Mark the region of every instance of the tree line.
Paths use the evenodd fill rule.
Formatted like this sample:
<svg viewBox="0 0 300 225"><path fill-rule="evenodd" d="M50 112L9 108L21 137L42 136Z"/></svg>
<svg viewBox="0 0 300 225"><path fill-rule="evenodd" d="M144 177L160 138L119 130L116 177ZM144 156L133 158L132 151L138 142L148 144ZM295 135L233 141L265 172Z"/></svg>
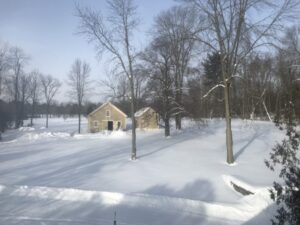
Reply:
<svg viewBox="0 0 300 225"><path fill-rule="evenodd" d="M72 98L76 99L76 103L56 103L55 98L62 85L61 81L51 75L47 75L35 70L30 72L26 72L25 68L31 58L19 47L12 47L5 43L0 43L0 139L1 137L1 132L10 127L16 129L22 126L32 126L34 118L44 116L45 118L45 127L48 128L49 124L49 115L64 116L77 114L79 121L78 131L80 132L81 114L86 114L90 110L95 108L93 103L83 102L85 96L90 90L90 68L89 64L79 59L75 60L68 75L67 83L69 87L68 95ZM29 124L24 124L24 119L30 119Z"/></svg>
<svg viewBox="0 0 300 225"><path fill-rule="evenodd" d="M160 115L164 123L165 136L170 136L170 119L174 118L177 130L182 128L181 119L186 116L196 119L218 117L224 118L226 123L226 160L228 164L234 163L234 154L231 121L233 117L245 119L264 119L279 121L285 118L288 111L296 121L300 118L300 55L299 24L295 24L284 30L290 19L299 18L299 1L289 0L278 1L264 0L182 0L182 4L160 13L156 18L151 33L150 43L138 52L133 45L134 34L139 21L136 12L137 7L132 0L107 0L110 12L108 16L90 8L77 6L78 16L80 20L79 33L88 38L89 42L94 44L98 53L108 52L112 57L114 65L110 75L102 82L110 91L111 98L123 101L128 98L131 106L132 128L132 140L131 159L135 160L137 156L134 113L137 106L144 103L152 105ZM282 204L271 224L299 224L299 160L296 155L299 148L299 133L293 128L287 128L288 140L284 140L282 145L277 145L270 156L271 160L266 164L272 169L275 164L282 163L280 177L284 179L286 186L275 183L270 197L278 204Z"/></svg>
<svg viewBox="0 0 300 225"><path fill-rule="evenodd" d="M294 0L273 2L264 0L236 1L217 1L183 0L177 5L158 14L150 31L150 42L141 49L137 49L133 40L140 22L137 5L131 0L107 0L108 16L89 7L77 4L75 6L76 15L79 19L77 34L87 38L95 47L97 56L106 53L110 58L109 71L106 77L101 80L97 91L120 106L132 119L132 159L136 159L136 139L134 113L141 107L150 105L159 113L166 137L170 135L170 120L175 119L175 129L182 129L182 117L188 117L198 120L217 117L225 118L226 128L227 162L234 163L231 124L232 118L273 120L282 116L283 109L291 107L296 117L300 116L299 79L300 62L299 45L299 25L295 24L285 27L290 18L295 19L299 2ZM31 113L33 117L37 102L44 102L47 116L61 83L50 75L45 76L36 71L25 75L24 68L29 59L20 49L2 46L0 60L1 93L5 90L6 101L14 104L14 127L21 126L25 103L31 105ZM81 116L84 112L83 107L87 94L91 92L90 66L86 62L77 59L72 66L66 82L69 86L69 94L76 102L80 133L80 124ZM265 13L259 17L260 9ZM35 82L40 88L35 89ZM258 16L252 16L255 11Z"/></svg>
<svg viewBox="0 0 300 225"><path fill-rule="evenodd" d="M106 53L110 60L108 75L100 81L102 95L119 105L132 118L132 138L131 159L136 160L137 154L135 124L134 114L139 108L150 105L159 113L165 136L170 136L170 120L175 120L175 129L182 129L182 118L187 117L197 120L219 117L224 118L226 123L226 160L228 164L234 163L234 154L231 124L232 118L251 119L259 119L273 121L280 121L285 119L287 112L294 122L300 120L300 25L294 22L299 20L299 0L179 0L177 5L158 14L148 35L150 39L148 44L139 50L134 42L140 22L137 6L133 0L107 0L107 14L87 6L76 4L75 9L79 21L77 34L82 36L95 46L97 56ZM20 48L0 45L0 114L1 132L8 126L8 120L16 128L23 125L23 120L28 114L32 118L41 112L46 115L46 126L48 126L48 113L58 114L67 108L78 116L78 131L80 132L81 115L92 110L97 105L85 104L86 97L92 88L89 63L76 59L66 80L70 88L68 94L75 100L77 104L65 106L54 103L54 98L62 83L52 76L35 71L25 73L24 68L30 59ZM267 165L271 168L280 161L282 148L290 150L291 154L283 157L285 162L299 163L295 153L299 146L299 135L292 126L287 132L288 140L284 141L283 146L277 145ZM283 166L293 169L285 170L280 174L293 187L294 181L299 181L299 169L292 163ZM282 194L282 187L277 185L272 199L284 200L291 197ZM284 221L284 209L277 219ZM297 179L290 180L295 174ZM284 224L279 221L272 224Z"/></svg>
<svg viewBox="0 0 300 225"><path fill-rule="evenodd" d="M150 31L150 43L142 49L136 49L133 43L134 35L138 32L137 27L139 20L137 13L137 5L131 0L110 0L108 3L109 15L105 16L100 12L88 7L76 5L77 15L80 20L78 33L88 38L89 42L94 44L98 55L107 51L112 58L111 70L106 78L102 80L102 84L107 87L109 97L117 101L129 101L131 105L131 115L133 119L135 110L143 105L150 105L160 114L165 132L165 136L170 136L170 120L174 118L177 129L181 129L181 118L186 117L191 117L195 119L219 117L225 118L226 128L227 163L234 163L231 118L256 119L267 119L272 121L276 117L282 116L282 110L287 107L292 107L295 113L299 118L299 25L295 24L285 29L286 25L296 18L299 13L299 1L280 1L252 0L248 1L190 0L182 0L180 4L158 14ZM136 158L135 133L135 127L133 123L133 130L132 159Z"/></svg>

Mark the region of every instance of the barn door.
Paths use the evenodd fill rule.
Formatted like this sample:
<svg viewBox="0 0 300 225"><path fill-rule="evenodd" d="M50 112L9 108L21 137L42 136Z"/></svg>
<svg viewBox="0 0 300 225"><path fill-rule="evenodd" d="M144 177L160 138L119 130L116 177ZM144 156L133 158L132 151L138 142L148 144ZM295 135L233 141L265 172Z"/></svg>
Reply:
<svg viewBox="0 0 300 225"><path fill-rule="evenodd" d="M113 121L108 121L108 130L111 131L113 130Z"/></svg>

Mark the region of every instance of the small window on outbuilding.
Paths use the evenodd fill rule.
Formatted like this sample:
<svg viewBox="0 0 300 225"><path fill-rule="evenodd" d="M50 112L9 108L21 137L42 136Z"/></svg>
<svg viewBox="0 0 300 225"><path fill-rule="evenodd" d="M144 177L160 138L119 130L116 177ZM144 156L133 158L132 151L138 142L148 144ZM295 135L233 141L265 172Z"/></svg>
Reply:
<svg viewBox="0 0 300 225"><path fill-rule="evenodd" d="M98 128L99 126L99 121L95 120L94 122L93 120L93 124L94 128Z"/></svg>
<svg viewBox="0 0 300 225"><path fill-rule="evenodd" d="M106 110L106 117L109 118L110 118L110 111L108 110Z"/></svg>

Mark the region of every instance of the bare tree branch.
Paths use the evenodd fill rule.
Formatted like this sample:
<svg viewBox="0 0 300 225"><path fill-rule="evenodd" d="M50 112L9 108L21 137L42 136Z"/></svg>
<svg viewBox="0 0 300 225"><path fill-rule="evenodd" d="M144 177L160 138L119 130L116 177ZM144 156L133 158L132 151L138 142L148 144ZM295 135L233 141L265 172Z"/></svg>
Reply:
<svg viewBox="0 0 300 225"><path fill-rule="evenodd" d="M50 75L45 75L47 76L41 75L40 77L43 90L44 96L46 103L46 128L48 128L48 120L50 107L53 101L53 99L55 95L58 91L61 85L61 83L55 78Z"/></svg>
<svg viewBox="0 0 300 225"><path fill-rule="evenodd" d="M136 9L137 9L132 0L111 0L107 1L110 12L108 18L104 19L101 12L97 12L87 7L83 8L76 4L77 16L80 18L79 33L87 37L88 41L96 44L98 55L105 51L111 54L116 61L120 66L127 77L129 82L130 88L131 112L132 126L132 147L131 156L132 160L136 160L136 136L135 125L136 121L134 116L136 104L135 95L135 83L133 71L133 66L135 55L131 41L133 30L135 29L139 22L136 16Z"/></svg>

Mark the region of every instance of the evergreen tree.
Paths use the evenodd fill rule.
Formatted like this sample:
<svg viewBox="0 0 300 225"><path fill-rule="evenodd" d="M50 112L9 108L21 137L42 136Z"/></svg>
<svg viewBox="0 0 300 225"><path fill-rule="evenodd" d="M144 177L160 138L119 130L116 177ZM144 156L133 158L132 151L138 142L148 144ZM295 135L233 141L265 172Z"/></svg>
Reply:
<svg viewBox="0 0 300 225"><path fill-rule="evenodd" d="M300 162L299 157L300 139L300 135L299 130L292 117L293 115L291 108L287 107L286 119L284 123L280 122L277 119L276 125L281 129L286 129L286 138L279 144L275 146L270 154L270 159L266 161L266 165L272 170L274 170L275 166L280 166L280 172L279 177L283 180L283 184L274 181L273 188L270 192L271 199L274 200L279 207L275 216L276 217L271 220L273 225L282 225L286 224L295 225L300 225Z"/></svg>
<svg viewBox="0 0 300 225"><path fill-rule="evenodd" d="M221 59L220 54L219 56L218 52L215 52L211 54L208 54L202 65L203 65L204 70L203 83L204 89L204 93L206 93L215 86L219 84L223 84L222 76ZM214 117L223 117L224 115L224 101L223 103L224 95L224 91L223 87L219 87L211 93L209 97L205 99L205 104L206 110L208 114L205 116Z"/></svg>
<svg viewBox="0 0 300 225"><path fill-rule="evenodd" d="M211 88L213 86L221 82L222 80L221 60L221 59L220 55L216 52L215 52L211 54L208 54L207 59L203 62L205 81L205 85Z"/></svg>

